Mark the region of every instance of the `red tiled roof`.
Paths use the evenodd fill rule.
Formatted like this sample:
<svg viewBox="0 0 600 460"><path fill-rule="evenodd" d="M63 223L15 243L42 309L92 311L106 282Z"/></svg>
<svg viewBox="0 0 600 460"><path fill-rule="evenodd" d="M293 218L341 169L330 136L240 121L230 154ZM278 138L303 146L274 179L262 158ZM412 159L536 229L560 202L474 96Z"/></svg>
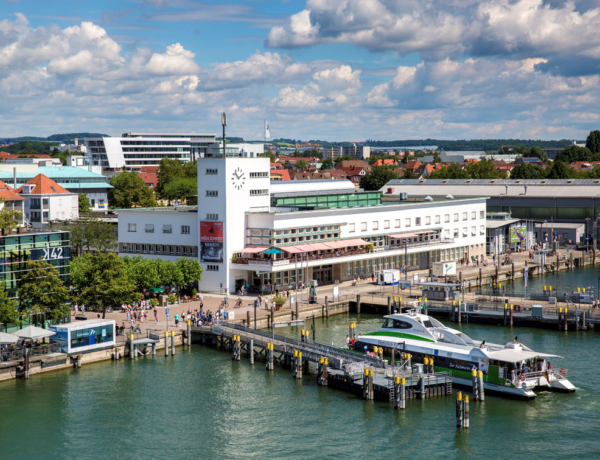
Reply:
<svg viewBox="0 0 600 460"><path fill-rule="evenodd" d="M57 194L66 193L71 193L51 179L46 176L42 174L38 174L37 176L25 183L31 185L35 185L32 191L32 194L44 195L51 194ZM19 194L23 192L23 187L21 187L15 192Z"/></svg>
<svg viewBox="0 0 600 460"><path fill-rule="evenodd" d="M16 159L24 157L30 158L49 159L53 158L49 155L45 154L11 154L7 152L2 151L1 153L0 151L0 159L3 161L10 159Z"/></svg>
<svg viewBox="0 0 600 460"><path fill-rule="evenodd" d="M139 169L139 172L148 173L158 173L158 170L161 168L158 166L144 166Z"/></svg>
<svg viewBox="0 0 600 460"><path fill-rule="evenodd" d="M0 181L0 199L4 200L5 201L20 201L24 200L22 197L15 193L13 189L5 183L2 181Z"/></svg>
<svg viewBox="0 0 600 460"><path fill-rule="evenodd" d="M291 180L290 176L289 171L284 169L285 170L271 170L270 172L271 176L280 176L282 182L283 181L289 181Z"/></svg>
<svg viewBox="0 0 600 460"><path fill-rule="evenodd" d="M156 188L158 184L158 174L154 172L143 172L139 171L138 173L137 171L138 176L143 180L145 184L151 186L152 188Z"/></svg>

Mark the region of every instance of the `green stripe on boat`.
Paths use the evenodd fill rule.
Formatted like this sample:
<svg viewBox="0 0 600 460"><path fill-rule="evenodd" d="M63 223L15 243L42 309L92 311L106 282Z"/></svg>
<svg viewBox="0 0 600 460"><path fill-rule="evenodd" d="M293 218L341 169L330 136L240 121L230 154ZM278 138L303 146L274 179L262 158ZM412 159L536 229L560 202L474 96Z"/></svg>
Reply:
<svg viewBox="0 0 600 460"><path fill-rule="evenodd" d="M378 331L375 332L364 334L364 336L385 336L417 340L429 342L435 342L435 340L430 339L423 337L411 334L395 332L390 332Z"/></svg>

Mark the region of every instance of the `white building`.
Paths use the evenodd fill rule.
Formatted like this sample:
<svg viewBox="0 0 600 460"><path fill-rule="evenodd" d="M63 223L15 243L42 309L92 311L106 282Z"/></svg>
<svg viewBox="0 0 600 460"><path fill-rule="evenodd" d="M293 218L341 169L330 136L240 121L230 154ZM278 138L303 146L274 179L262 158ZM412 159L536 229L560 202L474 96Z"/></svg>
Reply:
<svg viewBox="0 0 600 460"><path fill-rule="evenodd" d="M78 194L69 192L54 181L43 175L39 174L20 187L16 192L24 199L24 208L25 220L29 222L33 228L43 228L51 222L77 220L79 217Z"/></svg>
<svg viewBox="0 0 600 460"><path fill-rule="evenodd" d="M338 158L345 157L350 157L357 160L364 159L368 159L371 154L371 148L367 146L359 146L353 145L351 146L335 146L325 147L324 152L324 159L330 159L334 160Z"/></svg>
<svg viewBox="0 0 600 460"><path fill-rule="evenodd" d="M216 143L215 134L204 134L194 133L190 134L156 133L125 133L120 137L110 137L84 138L87 149L86 155L90 165L103 167L110 170L137 169L148 166L158 166L162 158L166 157L178 160L184 163L203 157L210 145Z"/></svg>
<svg viewBox="0 0 600 460"><path fill-rule="evenodd" d="M157 244L163 253L166 245L169 257L177 257L169 247L183 244L183 235L174 231L188 224L204 270L199 289L210 292L236 292L244 283L259 291L290 287L297 281L317 280L320 285L351 279L358 275L368 277L379 270L406 267L410 270L429 268L433 262L452 260L485 254L486 223L485 216L485 198L441 199L414 199L405 201L383 202L381 191L362 192L346 181L307 181L276 183L269 182L269 158L218 158L203 158L198 163L198 208L152 210L119 210L120 255L134 253L155 257ZM166 225L171 225L172 233L156 235L144 232L147 224L153 224L154 231L159 232Z"/></svg>

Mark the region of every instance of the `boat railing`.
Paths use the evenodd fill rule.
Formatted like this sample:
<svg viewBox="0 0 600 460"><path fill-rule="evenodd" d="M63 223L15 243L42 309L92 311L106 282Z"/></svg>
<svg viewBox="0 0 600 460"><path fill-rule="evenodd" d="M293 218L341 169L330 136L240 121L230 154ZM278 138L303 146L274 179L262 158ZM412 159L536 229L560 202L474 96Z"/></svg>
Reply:
<svg viewBox="0 0 600 460"><path fill-rule="evenodd" d="M541 377L545 375L545 372L541 371L536 371L534 372L524 372L520 374L523 375L524 375L526 379L532 379Z"/></svg>
<svg viewBox="0 0 600 460"><path fill-rule="evenodd" d="M562 368L559 370L554 370L550 372L558 379L556 380L567 380L567 375L568 371L566 368Z"/></svg>

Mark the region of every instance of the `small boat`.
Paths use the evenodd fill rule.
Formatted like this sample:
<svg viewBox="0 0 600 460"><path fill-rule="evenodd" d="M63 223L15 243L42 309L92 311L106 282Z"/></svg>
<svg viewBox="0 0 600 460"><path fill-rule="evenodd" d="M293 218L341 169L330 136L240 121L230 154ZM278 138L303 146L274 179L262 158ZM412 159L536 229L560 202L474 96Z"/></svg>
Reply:
<svg viewBox="0 0 600 460"><path fill-rule="evenodd" d="M433 359L435 372L450 372L453 383L459 386L472 387L472 370L483 370L485 391L512 397L531 400L537 396L534 390L546 390L568 392L574 392L576 388L567 378L567 370L563 368L558 370L552 369L547 359L560 356L536 352L515 340L504 345L495 344L473 340L462 332L445 326L437 320L427 315L409 311L410 312L385 316L385 320L380 330L359 336L354 345L354 351L369 353L374 351L373 347L382 347L384 358L391 359L393 351L395 359L399 359L402 353L410 354L411 364L424 363L424 358Z"/></svg>

